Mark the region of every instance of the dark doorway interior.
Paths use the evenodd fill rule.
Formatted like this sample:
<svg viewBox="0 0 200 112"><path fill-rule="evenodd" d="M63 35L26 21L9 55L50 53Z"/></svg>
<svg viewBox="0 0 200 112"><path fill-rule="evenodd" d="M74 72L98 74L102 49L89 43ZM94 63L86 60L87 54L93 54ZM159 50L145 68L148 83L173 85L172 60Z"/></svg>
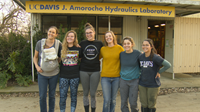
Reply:
<svg viewBox="0 0 200 112"><path fill-rule="evenodd" d="M154 45L156 49L158 54L162 57L164 58L165 48L165 31L166 21L156 20L148 20L148 38L152 39L154 41Z"/></svg>

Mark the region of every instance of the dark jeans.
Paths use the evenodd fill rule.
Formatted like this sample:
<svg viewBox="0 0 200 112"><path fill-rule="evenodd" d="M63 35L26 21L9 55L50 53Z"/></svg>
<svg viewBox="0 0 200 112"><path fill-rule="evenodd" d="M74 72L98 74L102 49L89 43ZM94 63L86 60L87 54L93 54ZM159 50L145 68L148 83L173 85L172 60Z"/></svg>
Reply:
<svg viewBox="0 0 200 112"><path fill-rule="evenodd" d="M138 85L139 79L125 80L124 81L121 77L120 82L120 88L121 104L121 111L124 112L129 112L128 103L128 99L129 97L130 109L131 107L131 112L139 112L139 109L137 107L138 91Z"/></svg>
<svg viewBox="0 0 200 112"><path fill-rule="evenodd" d="M71 112L75 112L76 107L77 103L77 93L79 82L79 78L68 79L66 78L60 78L59 86L60 92L60 103L59 101L60 107L60 112L65 112L66 105L66 101L67 97L68 89L70 86L70 91L71 95L70 93L71 99Z"/></svg>
<svg viewBox="0 0 200 112"><path fill-rule="evenodd" d="M58 77L58 75L52 76L44 76L38 73L38 82L39 88L40 104L40 111L43 112L47 112L47 106L46 102L47 92L48 85L49 87L49 95L48 93L49 97L49 112L54 112L55 102L55 93Z"/></svg>

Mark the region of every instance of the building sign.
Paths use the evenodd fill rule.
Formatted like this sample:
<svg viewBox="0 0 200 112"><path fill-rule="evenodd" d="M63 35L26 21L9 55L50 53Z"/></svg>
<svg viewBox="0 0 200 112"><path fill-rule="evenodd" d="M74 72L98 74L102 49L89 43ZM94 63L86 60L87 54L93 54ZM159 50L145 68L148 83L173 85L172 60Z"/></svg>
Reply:
<svg viewBox="0 0 200 112"><path fill-rule="evenodd" d="M71 14L69 13L78 14L100 14L119 15L131 15L146 16L150 16L169 17L175 17L175 9L174 7L160 6L142 5L127 4L101 3L82 2L53 2L35 1L26 1L26 11L32 13L66 13Z"/></svg>

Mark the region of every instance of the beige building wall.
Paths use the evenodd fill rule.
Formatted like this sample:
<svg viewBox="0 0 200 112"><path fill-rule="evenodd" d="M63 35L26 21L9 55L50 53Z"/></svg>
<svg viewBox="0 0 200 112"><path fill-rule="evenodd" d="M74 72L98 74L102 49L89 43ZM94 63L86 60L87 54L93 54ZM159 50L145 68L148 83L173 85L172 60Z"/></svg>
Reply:
<svg viewBox="0 0 200 112"><path fill-rule="evenodd" d="M123 37L128 36L132 37L136 45L134 48L135 49L141 50L140 48L141 44L139 43L141 43L140 38L140 24L139 24L140 22L137 18L136 16L124 16L123 19Z"/></svg>
<svg viewBox="0 0 200 112"><path fill-rule="evenodd" d="M173 34L174 30L174 20L171 20L166 22L166 26L165 41L165 59L169 61L171 64L172 66L173 64L173 53L174 39L174 32ZM167 72L172 73L173 73L173 67L170 67L167 71Z"/></svg>
<svg viewBox="0 0 200 112"><path fill-rule="evenodd" d="M174 63L173 70L174 68L174 73L191 73L200 72L200 51L199 53L200 46L200 18L189 18L181 17L177 17L175 18L174 37Z"/></svg>

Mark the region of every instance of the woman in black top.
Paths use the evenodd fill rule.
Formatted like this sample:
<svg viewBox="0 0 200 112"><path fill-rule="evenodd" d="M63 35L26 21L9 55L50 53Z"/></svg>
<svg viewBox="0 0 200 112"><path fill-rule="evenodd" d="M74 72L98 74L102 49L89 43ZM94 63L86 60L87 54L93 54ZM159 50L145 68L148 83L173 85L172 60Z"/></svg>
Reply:
<svg viewBox="0 0 200 112"><path fill-rule="evenodd" d="M96 107L96 103L95 96L97 88L99 83L100 77L100 65L99 56L100 50L103 45L103 44L101 41L95 40L95 31L92 25L88 23L86 23L85 28L85 32L87 39L88 40L84 40L80 43L82 56L80 67L80 77L83 89L83 93L84 93L83 97L83 101L85 110L85 112L89 112L89 103L88 94L90 90L91 102L91 108L92 112L95 112Z"/></svg>
<svg viewBox="0 0 200 112"><path fill-rule="evenodd" d="M60 112L65 112L67 95L69 86L70 86L71 100L71 112L75 112L77 101L77 93L79 82L79 75L80 77L79 69L78 60L80 57L80 48L76 47L78 43L77 36L76 32L73 30L71 30L67 32L63 41L61 53L61 60L62 58L60 69L60 80L59 84L60 92Z"/></svg>

